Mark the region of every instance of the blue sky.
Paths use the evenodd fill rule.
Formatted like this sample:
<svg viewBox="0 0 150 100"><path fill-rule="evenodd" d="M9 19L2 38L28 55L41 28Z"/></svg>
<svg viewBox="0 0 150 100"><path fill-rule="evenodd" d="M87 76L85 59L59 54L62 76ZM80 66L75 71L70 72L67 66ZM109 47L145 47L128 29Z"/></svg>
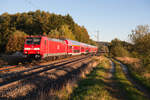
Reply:
<svg viewBox="0 0 150 100"><path fill-rule="evenodd" d="M69 13L73 18L75 22L86 27L92 39L96 40L96 31L99 30L99 40L102 41L110 41L115 38L118 38L122 40L129 40L128 35L129 34L130 34L132 29L133 29L138 25L143 25L147 24L150 25L150 0L1 0L0 3L0 14L7 12L11 14L13 14L19 12L23 12L34 11L38 9L46 11L48 11L51 13L61 14L64 15Z"/></svg>

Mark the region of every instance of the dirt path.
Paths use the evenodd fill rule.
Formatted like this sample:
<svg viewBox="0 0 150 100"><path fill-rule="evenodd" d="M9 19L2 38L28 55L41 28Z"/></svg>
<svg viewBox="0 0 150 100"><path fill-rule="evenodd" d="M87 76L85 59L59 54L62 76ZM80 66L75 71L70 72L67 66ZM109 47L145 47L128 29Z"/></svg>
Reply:
<svg viewBox="0 0 150 100"><path fill-rule="evenodd" d="M125 73L123 72L126 71L127 71L127 69L122 67L122 65L116 61L112 59L109 59L105 57L101 57L100 62L100 64L84 79L79 82L78 86L73 92L71 96L71 100L150 100L150 99L146 97L144 93L136 88L134 83L133 83L127 78Z"/></svg>
<svg viewBox="0 0 150 100"><path fill-rule="evenodd" d="M111 77L109 78L110 82L109 81L110 87L109 86L108 91L110 91L113 97L117 99L115 100L126 100L126 99L123 92L121 91L120 90L119 86L117 85L119 85L117 81L116 80L115 74L116 72L116 68L115 64L111 59L110 61L111 65L110 74L111 72Z"/></svg>
<svg viewBox="0 0 150 100"><path fill-rule="evenodd" d="M121 64L120 65L122 68L124 73L127 78L135 87L135 88L144 93L147 98L150 99L150 94L148 90L143 86L137 83L136 82L131 76L126 65L121 63L122 62L116 61Z"/></svg>
<svg viewBox="0 0 150 100"><path fill-rule="evenodd" d="M112 61L110 60L111 67L109 67L109 71L108 72L106 71L108 75L105 76L105 80L103 80L105 83L105 87L110 93L113 99L114 100L130 100L134 99L141 100L148 100L150 99L147 91L146 91L139 85L134 82L134 81L129 75L127 67L121 63L118 64L120 65L118 65Z"/></svg>
<svg viewBox="0 0 150 100"><path fill-rule="evenodd" d="M116 67L114 63L109 59L105 58L107 57L102 57L100 60L100 64L84 79L79 82L78 86L73 92L71 96L71 100L127 100L124 94L124 93L119 86L119 84L117 80L116 82L116 77L115 75L116 71Z"/></svg>

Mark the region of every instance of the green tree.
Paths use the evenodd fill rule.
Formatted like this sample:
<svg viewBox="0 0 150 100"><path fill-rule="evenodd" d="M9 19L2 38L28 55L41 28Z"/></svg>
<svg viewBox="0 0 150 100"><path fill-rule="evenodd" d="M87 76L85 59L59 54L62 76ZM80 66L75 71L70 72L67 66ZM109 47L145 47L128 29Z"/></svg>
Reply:
<svg viewBox="0 0 150 100"><path fill-rule="evenodd" d="M112 40L109 46L109 50L112 56L124 57L127 56L125 57L130 56L132 55L130 54L128 49L129 43L128 43L124 41L118 40L120 39L114 38L116 39Z"/></svg>
<svg viewBox="0 0 150 100"><path fill-rule="evenodd" d="M48 37L51 38L55 38L59 39L60 38L60 34L58 30L56 28L55 30L51 30L48 34Z"/></svg>
<svg viewBox="0 0 150 100"><path fill-rule="evenodd" d="M88 33L84 26L82 26L82 27L76 24L74 26L74 31L73 32L77 40L81 42L87 43L91 43L91 39L90 41Z"/></svg>
<svg viewBox="0 0 150 100"><path fill-rule="evenodd" d="M137 26L135 30L132 30L132 34L129 35L130 39L134 45L133 46L134 49L132 50L137 54L135 55L139 55L137 56L142 59L144 65L145 65L149 64L150 58L150 27L147 25L141 25Z"/></svg>
<svg viewBox="0 0 150 100"><path fill-rule="evenodd" d="M148 52L150 48L150 29L148 25L142 26L144 25L140 25L138 26L137 27L135 30L132 30L132 34L129 35L130 39L134 45L134 51L136 51L140 54L145 55L147 51Z"/></svg>
<svg viewBox="0 0 150 100"><path fill-rule="evenodd" d="M111 49L111 54L112 52L113 56L118 57L129 57L130 55L128 51L123 47L118 45L117 45Z"/></svg>
<svg viewBox="0 0 150 100"><path fill-rule="evenodd" d="M60 38L64 38L68 39L75 40L75 37L71 30L70 30L68 25L62 25L59 30L60 34Z"/></svg>

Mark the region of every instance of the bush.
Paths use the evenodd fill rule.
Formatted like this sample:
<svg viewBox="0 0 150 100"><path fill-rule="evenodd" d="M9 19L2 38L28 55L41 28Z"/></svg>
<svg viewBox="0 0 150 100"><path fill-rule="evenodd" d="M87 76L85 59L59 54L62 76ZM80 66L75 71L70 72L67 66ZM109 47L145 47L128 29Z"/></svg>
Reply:
<svg viewBox="0 0 150 100"><path fill-rule="evenodd" d="M129 57L130 55L128 51L124 48L121 46L116 46L112 48L111 52L113 56L118 57Z"/></svg>
<svg viewBox="0 0 150 100"><path fill-rule="evenodd" d="M24 44L26 35L25 33L17 30L18 31L16 31L11 35L9 37L6 47L6 52L8 53L12 53L18 51L22 51L23 49Z"/></svg>

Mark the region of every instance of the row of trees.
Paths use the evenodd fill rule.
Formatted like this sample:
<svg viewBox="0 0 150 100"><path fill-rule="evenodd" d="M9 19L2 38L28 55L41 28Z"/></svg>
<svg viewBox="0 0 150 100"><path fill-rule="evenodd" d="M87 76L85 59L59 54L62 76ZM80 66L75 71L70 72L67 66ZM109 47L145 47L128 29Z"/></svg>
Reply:
<svg viewBox="0 0 150 100"><path fill-rule="evenodd" d="M90 39L87 31L85 27L84 26L80 26L73 21L72 17L68 14L64 16L38 10L34 12L21 13L11 14L5 13L1 15L0 16L0 52L5 51L9 52L13 52L22 50L22 46L21 48L20 45L24 44L20 42L24 42L20 40L24 40L24 36L29 35L45 35L52 38L66 38L79 41L82 42L91 44L95 44L95 42Z"/></svg>

